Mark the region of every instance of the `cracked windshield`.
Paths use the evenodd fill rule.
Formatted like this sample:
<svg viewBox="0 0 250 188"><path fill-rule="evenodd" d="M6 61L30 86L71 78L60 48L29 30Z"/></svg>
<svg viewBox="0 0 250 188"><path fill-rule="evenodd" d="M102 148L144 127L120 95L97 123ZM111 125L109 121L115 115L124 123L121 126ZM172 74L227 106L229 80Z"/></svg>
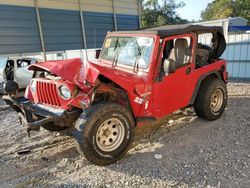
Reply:
<svg viewBox="0 0 250 188"><path fill-rule="evenodd" d="M152 51L154 40L153 38L149 37L109 37L105 41L101 56L101 60L102 59L108 60L113 62L113 65L119 64L133 66L137 66L143 68L147 68L150 62L150 59Z"/></svg>

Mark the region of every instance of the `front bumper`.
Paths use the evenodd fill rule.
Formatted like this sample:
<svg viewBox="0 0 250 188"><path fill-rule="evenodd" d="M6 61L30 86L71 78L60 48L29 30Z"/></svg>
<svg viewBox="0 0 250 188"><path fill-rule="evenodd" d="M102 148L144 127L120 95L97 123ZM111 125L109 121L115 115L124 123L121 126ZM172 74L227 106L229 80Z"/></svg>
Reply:
<svg viewBox="0 0 250 188"><path fill-rule="evenodd" d="M21 97L17 98L9 95L5 95L1 98L9 105L18 113L20 122L22 124L27 128L27 132L34 131L39 131L41 126L51 131L58 131L63 130L72 126L79 116L82 110L78 109L74 109L70 111L62 109L59 109L44 105L40 104L36 104L27 99L23 97Z"/></svg>

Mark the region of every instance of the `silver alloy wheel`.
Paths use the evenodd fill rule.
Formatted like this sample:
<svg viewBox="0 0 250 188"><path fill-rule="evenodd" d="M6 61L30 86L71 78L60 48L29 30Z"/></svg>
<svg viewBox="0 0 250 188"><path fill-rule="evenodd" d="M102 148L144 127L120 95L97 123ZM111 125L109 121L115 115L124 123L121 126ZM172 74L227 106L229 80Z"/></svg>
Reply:
<svg viewBox="0 0 250 188"><path fill-rule="evenodd" d="M212 111L213 112L215 113L219 111L223 103L223 93L221 89L217 88L213 93L210 100L210 107Z"/></svg>
<svg viewBox="0 0 250 188"><path fill-rule="evenodd" d="M96 142L98 146L101 150L105 152L109 152L113 151L118 148L121 144L124 138L125 134L125 129L122 123L119 119L115 118L112 118L105 120L98 129L96 135Z"/></svg>

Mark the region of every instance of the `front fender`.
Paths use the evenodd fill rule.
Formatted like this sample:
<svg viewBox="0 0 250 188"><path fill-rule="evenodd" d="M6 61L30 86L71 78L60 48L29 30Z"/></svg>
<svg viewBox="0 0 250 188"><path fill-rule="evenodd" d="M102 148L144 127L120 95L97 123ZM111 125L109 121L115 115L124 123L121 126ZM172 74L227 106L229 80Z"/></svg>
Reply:
<svg viewBox="0 0 250 188"><path fill-rule="evenodd" d="M91 101L90 97L86 94L82 92L79 92L78 94L69 101L67 105L70 106L74 106L81 109L83 108L87 108L90 105Z"/></svg>

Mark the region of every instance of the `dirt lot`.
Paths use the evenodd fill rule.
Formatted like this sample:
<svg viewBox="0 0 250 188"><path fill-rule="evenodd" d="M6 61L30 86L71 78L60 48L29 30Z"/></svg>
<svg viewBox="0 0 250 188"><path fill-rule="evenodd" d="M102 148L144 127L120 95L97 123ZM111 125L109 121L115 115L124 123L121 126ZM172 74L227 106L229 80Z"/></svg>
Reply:
<svg viewBox="0 0 250 188"><path fill-rule="evenodd" d="M38 133L32 133L31 138L27 138L25 130L20 126L16 115L12 110L0 110L0 187L46 187L50 186L59 187L174 187L249 187L250 181L250 83L229 83L228 88L230 97L228 108L224 114L220 119L213 122L208 122L197 118L191 109L180 111L174 114L161 126L149 126L137 129L137 137L132 148L127 156L122 160L113 165L106 167L100 167L90 164L84 157L80 157L75 150L73 140L65 137L52 134L44 130ZM16 154L19 149L32 149L29 153L21 155Z"/></svg>

